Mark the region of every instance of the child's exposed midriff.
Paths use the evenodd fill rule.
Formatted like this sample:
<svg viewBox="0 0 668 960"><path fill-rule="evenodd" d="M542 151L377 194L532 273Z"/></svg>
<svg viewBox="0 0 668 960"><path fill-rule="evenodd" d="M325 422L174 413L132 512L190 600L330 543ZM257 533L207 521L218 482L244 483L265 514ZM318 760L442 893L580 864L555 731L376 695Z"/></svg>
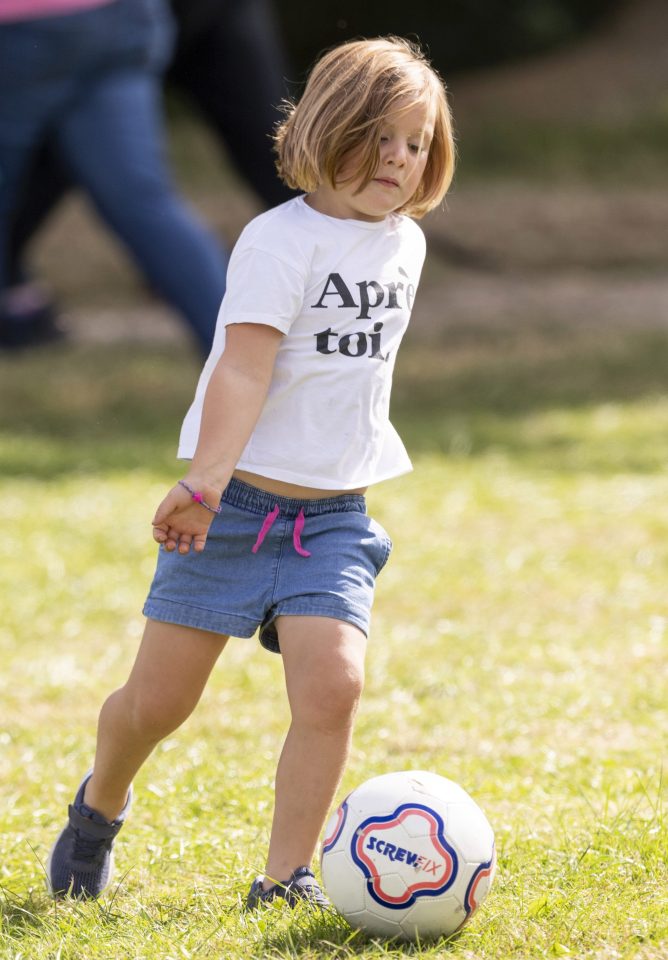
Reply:
<svg viewBox="0 0 668 960"><path fill-rule="evenodd" d="M366 487L345 490L331 489L319 489L288 483L241 470L235 470L233 475L236 479L270 493L294 499L316 499L348 494L362 495L367 491Z"/></svg>

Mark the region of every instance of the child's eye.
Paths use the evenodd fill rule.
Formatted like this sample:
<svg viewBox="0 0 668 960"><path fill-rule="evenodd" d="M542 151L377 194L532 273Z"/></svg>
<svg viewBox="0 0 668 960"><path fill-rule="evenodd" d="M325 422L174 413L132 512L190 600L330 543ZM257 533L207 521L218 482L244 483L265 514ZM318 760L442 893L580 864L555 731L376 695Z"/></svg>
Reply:
<svg viewBox="0 0 668 960"><path fill-rule="evenodd" d="M410 144L409 145L409 149L412 153L417 154L419 153L421 149L421 145L416 143L412 143Z"/></svg>

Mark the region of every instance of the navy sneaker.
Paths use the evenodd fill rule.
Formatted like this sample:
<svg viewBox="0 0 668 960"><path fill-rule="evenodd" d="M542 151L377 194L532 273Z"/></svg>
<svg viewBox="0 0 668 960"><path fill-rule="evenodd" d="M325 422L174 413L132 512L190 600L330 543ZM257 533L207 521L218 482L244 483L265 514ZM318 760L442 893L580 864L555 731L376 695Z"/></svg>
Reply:
<svg viewBox="0 0 668 960"><path fill-rule="evenodd" d="M246 900L246 909L251 910L270 903L278 898L284 899L290 907L294 907L301 902L306 902L315 907L326 910L330 907L330 903L319 886L312 871L308 867L304 866L296 869L286 881L275 884L265 891L263 887L264 876L257 876L252 884Z"/></svg>
<svg viewBox="0 0 668 960"><path fill-rule="evenodd" d="M0 311L0 349L11 350L19 350L53 343L65 339L65 333L58 323L57 319L51 306L47 304L27 312L13 313L6 309Z"/></svg>
<svg viewBox="0 0 668 960"><path fill-rule="evenodd" d="M131 805L132 793L131 788L125 806L117 819L111 822L83 802L84 791L91 774L88 773L80 785L73 803L68 807L68 823L60 834L51 850L46 866L48 886L51 894L56 897L70 896L78 898L97 898L111 881L113 874L113 842L121 828Z"/></svg>

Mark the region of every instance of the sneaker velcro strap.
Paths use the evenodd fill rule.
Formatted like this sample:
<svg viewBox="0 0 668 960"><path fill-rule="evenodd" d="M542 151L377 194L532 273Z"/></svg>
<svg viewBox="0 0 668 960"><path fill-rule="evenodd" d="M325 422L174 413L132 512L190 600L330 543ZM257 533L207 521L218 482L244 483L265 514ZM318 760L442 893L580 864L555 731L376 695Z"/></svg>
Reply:
<svg viewBox="0 0 668 960"><path fill-rule="evenodd" d="M116 822L113 823L109 822L104 823L98 822L88 817L83 816L73 804L68 807L69 821L70 825L75 829L80 830L92 837L102 840L114 838L120 829L122 823Z"/></svg>

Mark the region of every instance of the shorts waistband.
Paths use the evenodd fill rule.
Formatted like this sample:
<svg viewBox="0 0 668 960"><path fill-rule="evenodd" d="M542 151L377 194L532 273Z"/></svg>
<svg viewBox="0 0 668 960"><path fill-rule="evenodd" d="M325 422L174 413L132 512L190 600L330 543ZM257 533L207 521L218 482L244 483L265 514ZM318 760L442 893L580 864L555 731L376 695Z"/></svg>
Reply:
<svg viewBox="0 0 668 960"><path fill-rule="evenodd" d="M223 493L222 500L235 507L262 515L266 515L278 505L281 516L287 519L295 519L302 510L305 517L341 512L355 512L366 513L366 501L364 495L354 494L344 494L331 497L302 500L281 496L262 490L233 477Z"/></svg>

